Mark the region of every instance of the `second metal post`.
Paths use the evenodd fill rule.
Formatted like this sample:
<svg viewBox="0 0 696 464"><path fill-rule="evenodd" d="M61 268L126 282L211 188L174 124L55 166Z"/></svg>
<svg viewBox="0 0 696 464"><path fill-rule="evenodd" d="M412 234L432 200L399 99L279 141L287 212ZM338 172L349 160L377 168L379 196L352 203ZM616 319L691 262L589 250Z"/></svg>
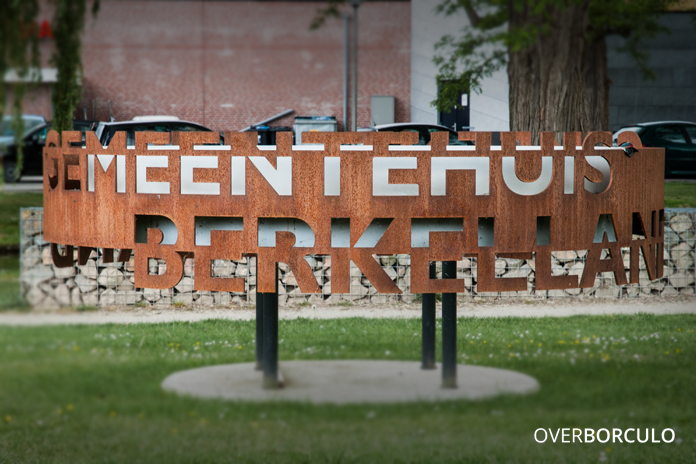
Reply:
<svg viewBox="0 0 696 464"><path fill-rule="evenodd" d="M442 388L457 388L457 332L456 293L443 293L442 298ZM456 278L456 261L447 261L442 263L442 275L443 279L451 279Z"/></svg>
<svg viewBox="0 0 696 464"><path fill-rule="evenodd" d="M428 294L424 293L422 296L422 369L436 369L436 294ZM430 262L429 267L429 275L430 279L436 278L436 267L434 262Z"/></svg>
<svg viewBox="0 0 696 464"><path fill-rule="evenodd" d="M279 388L278 375L278 304L277 281L277 265L276 267L276 288L274 293L263 293L264 302L263 300L263 388L268 389L275 389Z"/></svg>

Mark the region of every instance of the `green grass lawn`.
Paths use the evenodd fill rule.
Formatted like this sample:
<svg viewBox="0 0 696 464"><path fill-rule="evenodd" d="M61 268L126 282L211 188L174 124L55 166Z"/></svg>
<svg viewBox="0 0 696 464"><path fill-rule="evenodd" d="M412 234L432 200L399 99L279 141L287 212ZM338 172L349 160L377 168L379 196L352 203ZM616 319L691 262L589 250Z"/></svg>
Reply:
<svg viewBox="0 0 696 464"><path fill-rule="evenodd" d="M43 195L39 193L0 193L0 311L11 309L22 309L26 307L26 303L20 298L19 267L19 260L18 255L20 235L20 207L43 206Z"/></svg>
<svg viewBox="0 0 696 464"><path fill-rule="evenodd" d="M12 309L23 309L27 304L20 298L19 267L19 259L17 255L4 255L0 254L0 311Z"/></svg>
<svg viewBox="0 0 696 464"><path fill-rule="evenodd" d="M7 247L17 247L19 243L20 229L20 208L25 207L39 207L43 205L43 193L4 193L0 192L0 248Z"/></svg>
<svg viewBox="0 0 696 464"><path fill-rule="evenodd" d="M689 315L654 316L653 315L529 319L460 319L458 327L459 355L462 362L518 370L539 379L541 391L527 396L507 396L477 402L459 401L398 405L324 406L277 402L262 404L192 399L162 392L159 385L167 375L180 370L215 364L249 362L254 359L254 325L250 322L210 321L198 323L0 328L0 462L164 462L300 462L304 463L441 462L692 462L696 461L696 317ZM297 320L280 322L280 361L290 359L385 359L412 360L417 370L420 353L420 320ZM669 444L590 443L586 444L536 443L532 437L536 428L607 428L673 428L678 439Z"/></svg>
<svg viewBox="0 0 696 464"><path fill-rule="evenodd" d="M696 207L696 183L665 183L665 208L671 208Z"/></svg>

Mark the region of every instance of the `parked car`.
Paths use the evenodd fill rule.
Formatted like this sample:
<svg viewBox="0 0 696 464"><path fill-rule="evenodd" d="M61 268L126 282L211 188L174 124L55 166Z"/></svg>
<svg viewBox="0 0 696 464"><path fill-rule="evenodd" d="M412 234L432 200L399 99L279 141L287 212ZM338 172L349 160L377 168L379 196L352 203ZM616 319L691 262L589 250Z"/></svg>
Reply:
<svg viewBox="0 0 696 464"><path fill-rule="evenodd" d="M51 123L45 124L33 128L23 138L24 145L22 150L23 156L23 160L21 172L17 172L17 145L15 140L0 148L0 156L2 159L4 182L9 183L14 182L24 175L43 175L43 150L47 136L47 134L51 127Z"/></svg>
<svg viewBox="0 0 696 464"><path fill-rule="evenodd" d="M616 145L620 132L633 131L639 136L643 145L647 147L661 147L665 149L665 177L691 177L696 176L696 123L681 121L662 121L633 124L625 126L614 133L613 138L614 145Z"/></svg>
<svg viewBox="0 0 696 464"><path fill-rule="evenodd" d="M135 132L149 131L156 132L186 132L201 131L208 132L212 130L194 122L180 120L176 117L170 116L139 116L130 121L112 122L101 122L96 125L95 132L102 145L108 145L116 132L124 131L127 132L127 145L135 145ZM173 137L169 142L175 144L179 142Z"/></svg>
<svg viewBox="0 0 696 464"><path fill-rule="evenodd" d="M174 117L158 116L135 117L133 121L117 122L100 122L84 120L73 120L74 129L83 132L83 142L73 142L73 144L80 145L85 142L84 133L89 130L95 130L102 144L107 145L117 131L127 131L127 145L135 145L135 132L145 131L166 132L170 133L177 131L189 132L194 131L210 131L210 129L196 123L185 121L181 121ZM43 150L48 132L51 128L51 123L45 123L28 132L24 137L23 160L21 172L17 173L16 145L14 141L0 150L2 161L5 182L9 183L14 182L23 176L32 175L43 175ZM170 143L179 143L175 139Z"/></svg>
<svg viewBox="0 0 696 464"><path fill-rule="evenodd" d="M449 145L473 145L473 142L467 141L462 141L458 140L457 132L445 126L433 124L419 123L395 123L393 124L389 124L377 125L369 128L359 129L359 131L379 131L402 132L415 132L419 134L419 139L418 144L423 145L427 145L430 141L432 132L449 132Z"/></svg>
<svg viewBox="0 0 696 464"><path fill-rule="evenodd" d="M10 145L15 143L15 135L12 126L12 120L13 116L9 115L5 115L0 123L0 147ZM34 115L26 114L21 116L24 123L24 136L25 136L34 129L47 123L46 119L40 115Z"/></svg>

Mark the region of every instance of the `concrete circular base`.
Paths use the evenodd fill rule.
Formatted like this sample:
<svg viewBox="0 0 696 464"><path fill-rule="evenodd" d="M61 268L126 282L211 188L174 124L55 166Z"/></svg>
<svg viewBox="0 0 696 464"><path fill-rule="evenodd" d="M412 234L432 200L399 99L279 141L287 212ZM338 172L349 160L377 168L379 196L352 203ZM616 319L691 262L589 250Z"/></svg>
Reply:
<svg viewBox="0 0 696 464"><path fill-rule="evenodd" d="M458 389L441 389L441 370L422 370L419 363L410 361L367 361L359 360L327 361L285 361L278 364L285 387L275 390L262 389L262 371L256 371L253 363L210 366L178 372L167 377L161 385L164 390L201 398L211 398L248 401L295 401L315 403L347 404L370 403L391 403L464 399L472 400L492 397L502 394L525 394L537 391L540 385L534 378L517 372L495 368L466 365L457 365Z"/></svg>

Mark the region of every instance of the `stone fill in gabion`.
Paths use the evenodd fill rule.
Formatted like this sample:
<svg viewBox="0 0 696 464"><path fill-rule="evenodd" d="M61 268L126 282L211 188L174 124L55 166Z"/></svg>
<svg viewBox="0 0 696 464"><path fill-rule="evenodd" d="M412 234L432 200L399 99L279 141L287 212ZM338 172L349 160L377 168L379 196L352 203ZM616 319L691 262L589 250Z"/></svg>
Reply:
<svg viewBox="0 0 696 464"><path fill-rule="evenodd" d="M37 308L54 308L65 306L153 305L239 305L256 302L256 258L244 258L239 261L216 260L211 264L213 277L246 277L246 290L242 293L194 291L193 258L185 259L183 278L174 288L164 290L134 288L134 256L126 263L103 263L100 249L93 252L85 265L66 268L53 267L49 244L43 240L43 208L26 208L21 210L21 273L22 293L28 303ZM502 297L549 298L583 296L619 298L653 296L693 295L695 290L696 209L665 209L664 277L651 283L642 258L639 284L616 286L612 273L597 274L593 288L537 291L534 284L535 264L534 259L497 259L496 264L497 277L528 277L527 292L482 293L477 290L477 264L475 258L465 258L457 262L457 278L465 280L465 291L459 297ZM411 302L420 296L410 293L410 255L380 256L376 258L403 293L399 295L380 295L355 265L351 263L351 294L331 294L331 256L314 255L306 257L323 291L319 294L302 294L288 265L279 263L279 304L317 303L334 304L343 302L360 303ZM552 263L552 275L582 275L587 250L554 252ZM150 272L164 273L164 262L150 259ZM629 269L629 248L622 248L625 269ZM438 277L442 276L438 264Z"/></svg>

